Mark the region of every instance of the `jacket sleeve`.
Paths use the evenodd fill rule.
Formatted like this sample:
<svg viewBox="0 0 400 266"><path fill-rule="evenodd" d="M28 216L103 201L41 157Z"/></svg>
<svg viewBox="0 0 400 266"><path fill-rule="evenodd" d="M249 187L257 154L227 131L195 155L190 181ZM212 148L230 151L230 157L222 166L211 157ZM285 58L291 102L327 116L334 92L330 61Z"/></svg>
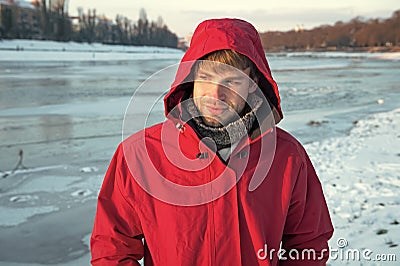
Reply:
<svg viewBox="0 0 400 266"><path fill-rule="evenodd" d="M120 145L113 158L106 173L98 198L97 210L90 242L92 258L91 265L139 265L138 261L143 257L144 249L142 240L143 234L139 218L134 208L127 199L123 189L123 180L126 180L129 171L124 159L122 145Z"/></svg>
<svg viewBox="0 0 400 266"><path fill-rule="evenodd" d="M329 213L320 182L317 176L310 160L303 149L303 158L293 189L289 208L282 239L282 248L285 252L283 255L284 259L279 262L279 266L285 266L294 265L299 266L326 265L329 255L328 241L332 235L333 229Z"/></svg>

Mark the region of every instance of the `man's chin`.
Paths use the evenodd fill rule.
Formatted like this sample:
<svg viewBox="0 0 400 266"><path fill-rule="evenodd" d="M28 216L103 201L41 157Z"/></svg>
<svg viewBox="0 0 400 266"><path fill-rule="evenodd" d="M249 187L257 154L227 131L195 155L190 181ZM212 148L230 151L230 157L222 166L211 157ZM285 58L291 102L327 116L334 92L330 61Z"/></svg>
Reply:
<svg viewBox="0 0 400 266"><path fill-rule="evenodd" d="M222 127L223 125L217 120L212 118L206 117L208 118L202 117L202 119L205 125L216 128Z"/></svg>

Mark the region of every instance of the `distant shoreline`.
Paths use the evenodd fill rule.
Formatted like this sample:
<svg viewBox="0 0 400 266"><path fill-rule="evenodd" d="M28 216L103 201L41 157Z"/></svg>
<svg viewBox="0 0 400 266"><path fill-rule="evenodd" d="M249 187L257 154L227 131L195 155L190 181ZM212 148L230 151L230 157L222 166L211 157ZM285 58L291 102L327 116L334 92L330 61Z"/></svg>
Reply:
<svg viewBox="0 0 400 266"><path fill-rule="evenodd" d="M143 53L181 53L182 51L176 48L140 45L142 46L112 44L92 43L82 42L82 43L70 41L66 42L47 40L18 39L17 39L0 39L0 51L11 51L50 52L69 52L92 53L108 53L112 52L117 53L130 53L134 54Z"/></svg>
<svg viewBox="0 0 400 266"><path fill-rule="evenodd" d="M315 48L278 48L266 49L264 50L268 53L277 53L288 52L286 53L295 52L346 52L353 53L357 52L357 53L361 52L368 53L395 53L400 52L400 46L393 46L389 47L383 46L375 46L373 47L337 47Z"/></svg>
<svg viewBox="0 0 400 266"><path fill-rule="evenodd" d="M167 52L182 52L182 49L165 47L128 45L95 43L64 42L48 40L16 39L0 39L0 50L7 51L57 51L90 52L108 52L115 51L133 53L148 52L152 53ZM333 47L307 48L284 48L280 47L265 49L266 53L280 53L303 52L341 52L358 53L362 52L369 53L395 53L400 52L400 46L384 46L362 47ZM52 44L50 47L43 46L46 44ZM146 48L144 50L140 48Z"/></svg>

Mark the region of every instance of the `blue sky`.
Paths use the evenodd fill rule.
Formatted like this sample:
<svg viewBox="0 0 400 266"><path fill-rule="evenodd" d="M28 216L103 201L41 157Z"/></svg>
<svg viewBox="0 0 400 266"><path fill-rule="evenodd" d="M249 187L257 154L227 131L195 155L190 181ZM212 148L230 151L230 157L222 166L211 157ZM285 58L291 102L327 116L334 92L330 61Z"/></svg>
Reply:
<svg viewBox="0 0 400 266"><path fill-rule="evenodd" d="M301 24L307 29L323 24L331 24L339 20L346 21L358 15L368 18L386 18L392 15L393 11L400 9L400 2L396 0L381 0L377 1L367 0L323 0L319 1L311 0L289 0L271 1L258 1L199 0L195 1L191 0L184 1L173 0L169 1L151 0L114 0L110 1L100 0L69 0L69 14L76 14L77 7L83 7L85 11L89 8L96 8L97 14L104 14L108 17L114 19L117 13L134 20L138 20L140 8L144 8L150 20L156 20L160 16L172 31L180 36L184 36L191 33L199 22L207 18L224 17L238 17L252 22L259 31L278 30L284 31L292 29Z"/></svg>

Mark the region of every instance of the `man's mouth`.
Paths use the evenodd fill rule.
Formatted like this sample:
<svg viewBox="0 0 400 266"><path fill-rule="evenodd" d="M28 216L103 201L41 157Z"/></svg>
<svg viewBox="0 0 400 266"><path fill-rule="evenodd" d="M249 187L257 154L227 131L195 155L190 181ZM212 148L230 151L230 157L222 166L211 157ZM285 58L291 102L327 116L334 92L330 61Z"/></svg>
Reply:
<svg viewBox="0 0 400 266"><path fill-rule="evenodd" d="M229 108L225 106L223 106L207 105L205 106L208 112L214 115L219 115L226 111Z"/></svg>

